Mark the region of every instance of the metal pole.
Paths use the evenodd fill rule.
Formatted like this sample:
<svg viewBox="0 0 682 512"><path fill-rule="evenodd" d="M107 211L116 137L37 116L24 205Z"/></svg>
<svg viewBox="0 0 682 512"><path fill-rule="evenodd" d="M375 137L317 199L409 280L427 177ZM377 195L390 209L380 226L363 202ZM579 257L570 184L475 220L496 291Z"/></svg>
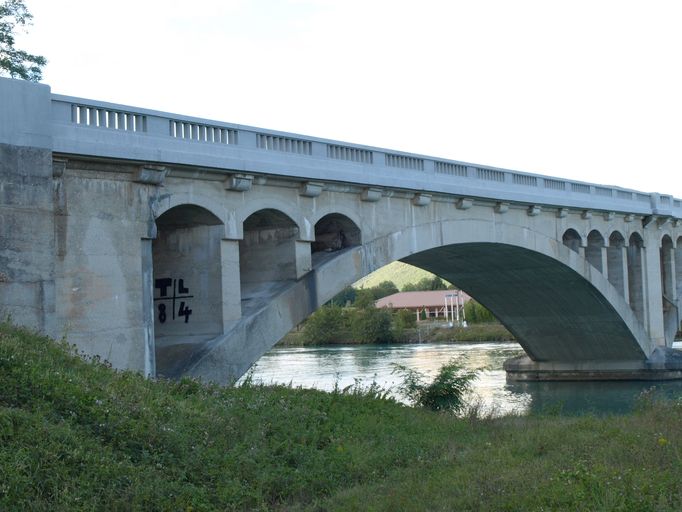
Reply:
<svg viewBox="0 0 682 512"><path fill-rule="evenodd" d="M457 291L454 296L455 297L457 298L456 316L457 320L457 324L459 325L460 320L459 315L459 295Z"/></svg>

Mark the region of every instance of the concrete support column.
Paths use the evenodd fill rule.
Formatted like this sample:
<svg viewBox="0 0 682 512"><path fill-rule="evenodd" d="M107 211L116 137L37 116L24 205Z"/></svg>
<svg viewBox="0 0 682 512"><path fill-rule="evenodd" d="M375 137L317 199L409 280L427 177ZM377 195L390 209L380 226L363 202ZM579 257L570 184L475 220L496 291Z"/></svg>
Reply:
<svg viewBox="0 0 682 512"><path fill-rule="evenodd" d="M650 243L642 249L643 257L642 265L643 269L643 287L644 291L645 325L654 344L665 346L665 337L662 296L660 255L658 245Z"/></svg>
<svg viewBox="0 0 682 512"><path fill-rule="evenodd" d="M646 311L646 302L647 292L645 284L645 276L644 249L640 245L631 242L627 249L627 260L629 292L629 303L636 316L645 327L648 326ZM660 284L660 278L656 275L656 279Z"/></svg>
<svg viewBox="0 0 682 512"><path fill-rule="evenodd" d="M299 279L312 270L311 243L310 241L297 240L295 247L296 269L296 278Z"/></svg>
<svg viewBox="0 0 682 512"><path fill-rule="evenodd" d="M682 299L682 240L679 240L677 248L674 249L674 255L673 260L674 264L674 268L676 296L677 300Z"/></svg>
<svg viewBox="0 0 682 512"><path fill-rule="evenodd" d="M223 328L226 329L229 324L240 319L242 314L241 307L241 292L240 271L239 248L239 240L230 240L222 239L220 246L221 269L222 287L222 298Z"/></svg>
<svg viewBox="0 0 682 512"><path fill-rule="evenodd" d="M628 281L627 258L626 249L623 244L617 245L614 243L605 248L606 260L607 258L606 267L607 271L606 274L610 283L622 294L626 302L629 303Z"/></svg>
<svg viewBox="0 0 682 512"><path fill-rule="evenodd" d="M141 246L142 278L142 300L143 322L144 354L144 375L148 378L152 378L156 376L156 361L155 344L154 321L154 307L153 300L154 296L153 265L152 239L141 239Z"/></svg>
<svg viewBox="0 0 682 512"><path fill-rule="evenodd" d="M676 301L677 297L676 272L676 268L674 252L674 247L662 247L661 250L662 282L663 292L670 301Z"/></svg>
<svg viewBox="0 0 682 512"><path fill-rule="evenodd" d="M623 292L626 302L630 305L630 291L629 293L630 286L628 276L627 253L627 248L628 247L624 246L619 249L621 253L620 264L620 271L622 272L623 286Z"/></svg>
<svg viewBox="0 0 682 512"><path fill-rule="evenodd" d="M608 272L608 260L607 247L603 246L601 248L601 266L600 270L604 276L607 276Z"/></svg>

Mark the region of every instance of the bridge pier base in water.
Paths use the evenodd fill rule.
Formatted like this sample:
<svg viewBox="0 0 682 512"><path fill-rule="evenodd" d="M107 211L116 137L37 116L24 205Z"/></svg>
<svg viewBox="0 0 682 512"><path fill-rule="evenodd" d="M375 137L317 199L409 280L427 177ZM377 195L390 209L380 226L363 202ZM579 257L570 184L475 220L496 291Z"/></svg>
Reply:
<svg viewBox="0 0 682 512"><path fill-rule="evenodd" d="M649 359L640 361L603 361L559 362L537 362L524 355L505 361L504 368L507 374L507 379L513 381L597 381L634 380L649 381L682 379L682 351L665 347L657 347Z"/></svg>

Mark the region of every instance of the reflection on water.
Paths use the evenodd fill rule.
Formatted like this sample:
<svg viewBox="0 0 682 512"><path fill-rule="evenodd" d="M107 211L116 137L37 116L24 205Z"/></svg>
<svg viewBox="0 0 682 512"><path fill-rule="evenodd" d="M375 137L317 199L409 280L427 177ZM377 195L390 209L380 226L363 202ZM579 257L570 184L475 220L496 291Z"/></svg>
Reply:
<svg viewBox="0 0 682 512"><path fill-rule="evenodd" d="M482 369L475 383L473 400L480 402L484 410L500 413L559 412L572 414L583 412L620 412L630 410L640 392L655 386L657 391L672 397L682 396L682 381L660 383L642 382L584 382L508 383L501 364L507 359L524 353L521 347L513 342L383 345L363 345L279 348L273 349L261 358L252 371L252 378L257 381L331 390L337 385L341 388L352 385L359 379L365 386L374 381L383 388L391 388L396 399L403 400L396 390L400 382L399 376L392 374L396 363L432 376L451 359L465 359L467 367Z"/></svg>

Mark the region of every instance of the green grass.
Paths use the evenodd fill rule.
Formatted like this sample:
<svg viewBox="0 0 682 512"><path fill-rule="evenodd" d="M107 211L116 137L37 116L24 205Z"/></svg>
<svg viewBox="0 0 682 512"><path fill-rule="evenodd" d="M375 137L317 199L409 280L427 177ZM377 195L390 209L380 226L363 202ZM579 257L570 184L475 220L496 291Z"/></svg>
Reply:
<svg viewBox="0 0 682 512"><path fill-rule="evenodd" d="M464 418L418 410L355 392L328 393L283 387L251 385L229 389L200 385L194 381L154 382L128 372L115 372L102 363L82 361L67 346L5 324L0 325L0 510L174 510L515 510L608 510L619 511L680 510L682 506L682 403L647 400L636 413L624 416Z"/></svg>
<svg viewBox="0 0 682 512"><path fill-rule="evenodd" d="M423 278L432 278L434 274L414 266L399 261L395 261L369 274L352 285L356 288L369 288L377 286L384 281L392 281L400 291L404 285L410 283L415 284Z"/></svg>

